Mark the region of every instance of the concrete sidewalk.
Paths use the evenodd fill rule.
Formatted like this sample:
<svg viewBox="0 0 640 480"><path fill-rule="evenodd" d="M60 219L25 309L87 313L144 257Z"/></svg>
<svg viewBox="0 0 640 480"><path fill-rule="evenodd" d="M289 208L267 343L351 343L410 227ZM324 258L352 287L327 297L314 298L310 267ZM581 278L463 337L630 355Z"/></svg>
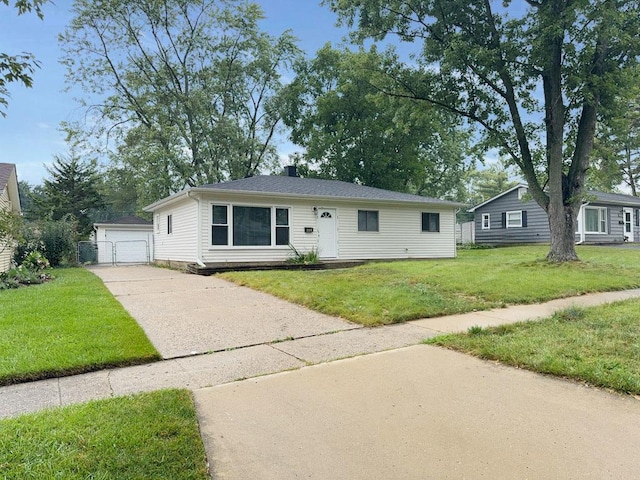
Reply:
<svg viewBox="0 0 640 480"><path fill-rule="evenodd" d="M635 399L501 365L432 346L417 346L359 357L202 390L194 391L200 424L214 478L233 480L286 480L290 479L345 480L395 479L407 480L444 479L576 479L637 479L640 471L640 402Z"/></svg>
<svg viewBox="0 0 640 480"><path fill-rule="evenodd" d="M594 294L552 301L544 304L512 307L481 312L412 321L406 323L374 328L364 328L344 322L351 327L336 331L325 331L289 340L265 343L211 353L171 359L147 365L100 371L86 374L15 385L0 388L0 418L96 399L172 387L196 390L208 387L303 367L344 358L395 349L418 344L424 339L446 332L464 331L473 325L488 326L548 316L556 310L572 306L590 306L630 298L640 297L640 290Z"/></svg>

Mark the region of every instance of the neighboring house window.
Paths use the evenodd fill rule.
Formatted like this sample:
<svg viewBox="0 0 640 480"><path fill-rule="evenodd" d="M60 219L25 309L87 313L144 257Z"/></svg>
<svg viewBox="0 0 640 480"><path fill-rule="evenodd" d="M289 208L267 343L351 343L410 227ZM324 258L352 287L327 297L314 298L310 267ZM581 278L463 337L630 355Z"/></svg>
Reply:
<svg viewBox="0 0 640 480"><path fill-rule="evenodd" d="M377 232L379 228L379 220L378 211L358 210L358 231L368 231Z"/></svg>
<svg viewBox="0 0 640 480"><path fill-rule="evenodd" d="M172 215L170 214L171 215L167 215L167 234L172 234Z"/></svg>
<svg viewBox="0 0 640 480"><path fill-rule="evenodd" d="M585 207L584 211L585 223L585 233L594 233L607 234L607 209L604 207Z"/></svg>
<svg viewBox="0 0 640 480"><path fill-rule="evenodd" d="M510 212L504 212L502 215L502 228L516 228L527 227L527 211L512 211Z"/></svg>
<svg viewBox="0 0 640 480"><path fill-rule="evenodd" d="M275 208L276 226L276 245L289 245L290 242L289 237L289 210L285 208Z"/></svg>
<svg viewBox="0 0 640 480"><path fill-rule="evenodd" d="M490 214L486 213L488 214L482 214L482 229L485 230L489 230L490 228Z"/></svg>
<svg viewBox="0 0 640 480"><path fill-rule="evenodd" d="M228 223L228 209L227 205L212 205L212 245L228 245L228 232L229 228Z"/></svg>
<svg viewBox="0 0 640 480"><path fill-rule="evenodd" d="M440 214L438 213L422 212L422 232L440 232Z"/></svg>
<svg viewBox="0 0 640 480"><path fill-rule="evenodd" d="M211 244L215 246L278 246L290 244L290 213L288 208L216 205L212 204Z"/></svg>
<svg viewBox="0 0 640 480"><path fill-rule="evenodd" d="M521 200L525 197L528 191L528 189L524 187L520 187L522 188L518 188L518 199Z"/></svg>

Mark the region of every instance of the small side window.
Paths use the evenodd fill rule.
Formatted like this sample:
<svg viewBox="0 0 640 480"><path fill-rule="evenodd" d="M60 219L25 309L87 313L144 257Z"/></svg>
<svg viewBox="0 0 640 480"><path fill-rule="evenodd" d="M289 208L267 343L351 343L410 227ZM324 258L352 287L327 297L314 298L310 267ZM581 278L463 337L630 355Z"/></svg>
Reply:
<svg viewBox="0 0 640 480"><path fill-rule="evenodd" d="M422 232L439 232L440 228L440 213L422 212Z"/></svg>
<svg viewBox="0 0 640 480"><path fill-rule="evenodd" d="M168 235L172 234L172 215L170 214L168 215L167 216L167 233Z"/></svg>
<svg viewBox="0 0 640 480"><path fill-rule="evenodd" d="M487 213L482 215L482 229L485 230L489 230L490 228L490 214Z"/></svg>
<svg viewBox="0 0 640 480"><path fill-rule="evenodd" d="M379 229L379 211L358 210L358 231L362 231L377 232Z"/></svg>

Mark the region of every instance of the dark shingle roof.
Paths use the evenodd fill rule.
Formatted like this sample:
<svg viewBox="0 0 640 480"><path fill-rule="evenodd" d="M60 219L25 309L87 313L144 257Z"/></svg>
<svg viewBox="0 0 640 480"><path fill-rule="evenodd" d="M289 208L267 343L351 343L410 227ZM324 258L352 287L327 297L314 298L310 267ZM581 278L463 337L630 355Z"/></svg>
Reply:
<svg viewBox="0 0 640 480"><path fill-rule="evenodd" d="M205 189L255 193L297 195L303 196L380 201L391 201L416 203L439 204L453 206L464 206L459 203L404 193L396 192L340 181L286 176L256 176L248 178L222 183L205 185L199 188Z"/></svg>
<svg viewBox="0 0 640 480"><path fill-rule="evenodd" d="M595 203L611 204L616 205L626 205L640 207L640 197L637 197L630 195L615 193L608 193L596 191L589 191L587 195L586 201L591 201ZM596 198L592 201L591 197Z"/></svg>
<svg viewBox="0 0 640 480"><path fill-rule="evenodd" d="M15 168L15 164L5 163L0 163L0 192L2 192L6 187L9 179L11 175Z"/></svg>
<svg viewBox="0 0 640 480"><path fill-rule="evenodd" d="M152 225L152 222L136 216L127 216L116 219L102 222L97 222L103 224L126 225Z"/></svg>

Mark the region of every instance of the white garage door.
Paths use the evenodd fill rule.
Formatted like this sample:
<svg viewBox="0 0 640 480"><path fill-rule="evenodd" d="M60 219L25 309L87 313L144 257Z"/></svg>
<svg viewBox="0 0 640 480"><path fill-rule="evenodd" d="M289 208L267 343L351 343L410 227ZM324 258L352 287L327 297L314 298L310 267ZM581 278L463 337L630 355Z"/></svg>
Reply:
<svg viewBox="0 0 640 480"><path fill-rule="evenodd" d="M107 230L105 232L105 240L104 244L106 250L112 245L115 263L147 263L151 261L152 257L152 233L148 231Z"/></svg>

